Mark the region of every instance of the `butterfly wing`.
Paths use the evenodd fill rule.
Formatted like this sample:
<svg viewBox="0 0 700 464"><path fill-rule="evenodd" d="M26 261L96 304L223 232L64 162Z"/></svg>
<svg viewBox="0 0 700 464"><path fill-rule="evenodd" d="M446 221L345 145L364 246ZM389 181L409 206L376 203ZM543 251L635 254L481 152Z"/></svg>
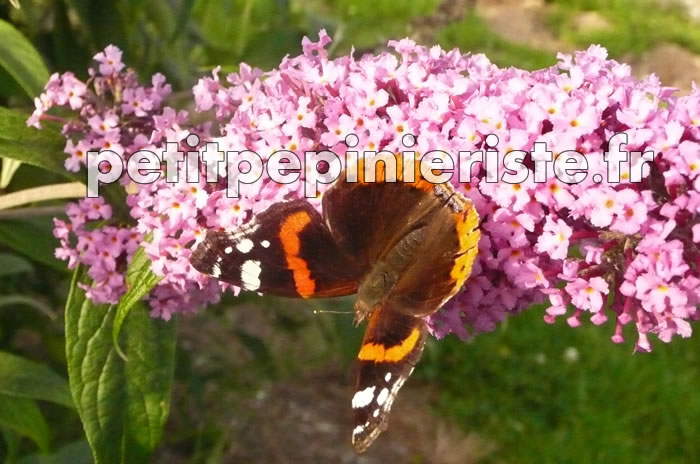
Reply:
<svg viewBox="0 0 700 464"><path fill-rule="evenodd" d="M436 185L431 192L423 190L422 208L427 208L416 215L402 236L386 251L380 254L380 263L373 268L359 288L357 308L369 307L378 299L373 290L387 288L378 307L373 309L357 361L356 389L353 398L354 423L352 442L356 451L361 452L367 449L388 424L388 415L400 388L412 372L421 355L427 332L426 324L422 317L434 313L460 289L470 274L479 239L478 217L472 203L455 192L449 185ZM406 192L397 191L399 198ZM385 236L376 240L389 241Z"/></svg>
<svg viewBox="0 0 700 464"><path fill-rule="evenodd" d="M408 266L389 294L388 299L394 303L397 310L416 316L424 316L434 313L462 287L471 273L473 262L477 255L480 232L478 228L479 219L475 209L470 201L453 191L450 185L439 185L443 192L437 197L449 199L444 206L434 211L425 227L424 239L416 247L413 253L416 258L412 265Z"/></svg>
<svg viewBox="0 0 700 464"><path fill-rule="evenodd" d="M311 204L303 200L276 203L254 217L250 222L235 230L208 230L204 239L193 251L190 261L193 267L203 273L248 290L288 297L326 297L348 295L356 292L359 282L365 270L337 244L320 215Z"/></svg>
<svg viewBox="0 0 700 464"><path fill-rule="evenodd" d="M369 321L356 363L356 377L355 392L352 399L353 419L352 444L356 452L362 452L368 448L382 431L387 428L390 410L399 390L410 375L421 356L427 333L426 325L422 318L410 316L398 311L390 304L375 310Z"/></svg>
<svg viewBox="0 0 700 464"><path fill-rule="evenodd" d="M365 182L362 163L357 182L348 181L347 172L323 195L323 217L307 201L299 200L274 204L243 227L232 231L210 231L193 253L191 260L193 266L200 271L246 289L293 297L341 296L357 292L361 285L380 289L377 308L372 311L357 362L356 388L352 403L354 413L353 446L359 452L364 451L387 426L390 409L399 390L413 370L421 355L427 332L422 316L433 313L460 289L469 275L479 239L478 218L472 204L447 185L434 185L422 178L416 163L414 182L389 182L381 168L377 173L377 182ZM387 288L387 274L398 277ZM363 293L360 289L357 302L362 303Z"/></svg>
<svg viewBox="0 0 700 464"><path fill-rule="evenodd" d="M480 236L478 228L478 216L472 203L447 184L429 184L429 189L419 183L375 183L377 184L343 183L335 184L323 197L325 220L336 239L370 270L359 289L357 310L362 311L370 310L386 299L393 301L398 310L416 316L426 316L436 311L464 285L478 251L477 246Z"/></svg>
<svg viewBox="0 0 700 464"><path fill-rule="evenodd" d="M396 157L399 174L396 182L385 174L384 165L378 164L375 182L366 182L363 159L358 163L356 182L348 181L348 171L344 171L340 179L324 193L322 200L322 209L325 222L339 244L353 256L366 268L370 268L391 249L422 220L433 211L442 207L442 201L432 193L437 186L428 182L420 176L418 160L414 164L414 182L403 181L403 157ZM347 168L354 172L353 166Z"/></svg>

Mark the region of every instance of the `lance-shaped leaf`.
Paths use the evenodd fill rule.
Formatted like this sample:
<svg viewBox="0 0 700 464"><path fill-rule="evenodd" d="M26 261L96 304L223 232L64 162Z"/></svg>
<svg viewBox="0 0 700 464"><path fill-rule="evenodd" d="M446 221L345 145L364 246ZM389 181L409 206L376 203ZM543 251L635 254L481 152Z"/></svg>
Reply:
<svg viewBox="0 0 700 464"><path fill-rule="evenodd" d="M2 40L0 44L0 67L4 69L26 93L28 97L33 98L40 94L49 78L49 73L41 57L30 41L25 38L16 28L6 21L0 20L0 36ZM0 174L0 189L6 188L10 182L14 174L22 163L13 159L3 159Z"/></svg>
<svg viewBox="0 0 700 464"><path fill-rule="evenodd" d="M60 271L67 271L66 264L55 258L55 250L60 243L52 236L52 223L50 218L45 218L34 218L30 220L4 220L0 221L0 244L8 247L35 261L42 263Z"/></svg>
<svg viewBox="0 0 700 464"><path fill-rule="evenodd" d="M127 288L127 292L120 300L119 304L117 305L112 334L115 347L122 358L127 359L119 345L119 335L123 324L132 308L145 296L164 278L155 274L151 269L151 261L148 257L143 247L139 247L134 256L127 270L126 276Z"/></svg>
<svg viewBox="0 0 700 464"><path fill-rule="evenodd" d="M0 36L2 40L0 44L0 67L7 71L22 88L31 99L40 94L49 78L49 73L40 55L30 42L12 25L6 21L0 20Z"/></svg>
<svg viewBox="0 0 700 464"><path fill-rule="evenodd" d="M168 415L173 371L176 332L174 321L167 322L151 318L142 303L137 303L125 320L123 330L125 351L130 361L126 362L117 354L112 338L115 309L107 305L95 305L87 299L78 283L88 283L83 271L78 268L73 280L66 308L66 344L70 389L97 464L145 464L161 438L163 426Z"/></svg>
<svg viewBox="0 0 700 464"><path fill-rule="evenodd" d="M42 454L34 454L22 457L21 459L17 460L16 464L92 464L92 454L89 445L85 440L70 443L58 449L50 455Z"/></svg>
<svg viewBox="0 0 700 464"><path fill-rule="evenodd" d="M64 167L65 153L64 155L65 139L61 136L59 127L53 124L45 124L41 130L27 126L26 121L28 117L27 113L0 107L0 157L12 159L36 166L75 180L84 180L77 174L66 171Z"/></svg>
<svg viewBox="0 0 700 464"><path fill-rule="evenodd" d="M68 407L73 407L73 403L66 380L45 366L10 353L0 351L0 394L8 396L50 401Z"/></svg>
<svg viewBox="0 0 700 464"><path fill-rule="evenodd" d="M0 427L5 427L19 434L31 438L44 453L49 450L49 428L36 403L29 399L13 397L0 394Z"/></svg>

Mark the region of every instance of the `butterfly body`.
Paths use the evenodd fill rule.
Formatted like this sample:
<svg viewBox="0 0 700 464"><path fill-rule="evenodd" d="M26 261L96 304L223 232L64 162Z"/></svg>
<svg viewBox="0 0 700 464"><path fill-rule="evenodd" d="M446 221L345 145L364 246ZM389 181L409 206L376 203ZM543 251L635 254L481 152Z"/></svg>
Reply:
<svg viewBox="0 0 700 464"><path fill-rule="evenodd" d="M448 184L431 184L418 175L416 180L387 179L382 171L376 173L376 182L365 182L361 164L357 182L350 182L346 172L322 197L322 215L306 200L293 200L274 204L240 228L229 231L208 231L203 241L194 248L190 261L197 270L247 290L299 298L329 297L356 294L355 323L367 321L365 335L357 358L355 392L351 402L354 413L352 440L356 452L364 451L387 426L388 415L394 398L420 358L427 333L427 327L423 317L434 313L461 288L470 273L479 240L478 217L470 201L459 194Z"/></svg>
<svg viewBox="0 0 700 464"><path fill-rule="evenodd" d="M373 310L381 306L383 302L391 297L391 293L408 267L414 262L418 244L424 240L425 227L420 227L411 231L389 250L386 256L375 263L367 275L362 281L358 288L356 304L355 303L356 324L360 323L370 316Z"/></svg>

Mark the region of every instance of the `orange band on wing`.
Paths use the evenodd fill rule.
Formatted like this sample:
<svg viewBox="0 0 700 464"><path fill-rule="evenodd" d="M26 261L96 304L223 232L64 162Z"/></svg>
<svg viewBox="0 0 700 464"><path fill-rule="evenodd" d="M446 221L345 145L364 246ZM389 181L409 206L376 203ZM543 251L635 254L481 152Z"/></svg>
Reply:
<svg viewBox="0 0 700 464"><path fill-rule="evenodd" d="M480 232L478 228L478 217L473 206L470 206L465 212L456 214L456 226L459 239L459 252L460 256L456 259L450 274L451 278L455 281L455 291L459 290L464 284L471 273L473 262L478 253L478 244L480 237Z"/></svg>
<svg viewBox="0 0 700 464"><path fill-rule="evenodd" d="M420 329L414 327L409 336L398 345L387 348L380 344L368 343L363 345L358 355L358 359L362 361L385 362L397 362L405 358L415 347L421 335Z"/></svg>
<svg viewBox="0 0 700 464"><path fill-rule="evenodd" d="M467 210L456 214L456 224L459 240L460 252L462 253L472 248L477 246L480 236L480 232L478 228L479 218L473 205L469 205Z"/></svg>
<svg viewBox="0 0 700 464"><path fill-rule="evenodd" d="M279 235L285 255L288 269L292 270L296 289L301 297L306 298L314 294L315 288L315 282L311 277L311 273L307 265L306 261L299 257L300 245L299 233L311 222L311 218L307 212L303 211L290 215L282 224Z"/></svg>

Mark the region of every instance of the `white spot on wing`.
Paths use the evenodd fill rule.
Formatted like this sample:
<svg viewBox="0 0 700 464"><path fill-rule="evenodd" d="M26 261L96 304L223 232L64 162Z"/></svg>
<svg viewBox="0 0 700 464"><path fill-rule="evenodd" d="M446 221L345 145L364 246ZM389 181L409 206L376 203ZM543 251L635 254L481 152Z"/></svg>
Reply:
<svg viewBox="0 0 700 464"><path fill-rule="evenodd" d="M369 426L369 420L362 425L359 425L354 428L352 434L352 440L354 444L355 442L355 437L358 435L365 433L366 430ZM379 433L379 429L375 429L370 433L375 436Z"/></svg>
<svg viewBox="0 0 700 464"><path fill-rule="evenodd" d="M265 248L268 248L270 246L270 242L268 240L264 240L261 242L261 246Z"/></svg>
<svg viewBox="0 0 700 464"><path fill-rule="evenodd" d="M252 240L245 238L246 239L242 239L238 244L237 242L236 248L242 253L247 253L252 249L254 245L252 241Z"/></svg>
<svg viewBox="0 0 700 464"><path fill-rule="evenodd" d="M389 373L387 373L384 379L385 379L385 382L389 382L391 379L392 375L389 371Z"/></svg>
<svg viewBox="0 0 700 464"><path fill-rule="evenodd" d="M229 246L230 247L226 247L224 251L226 254L230 254L233 250L233 248Z"/></svg>
<svg viewBox="0 0 700 464"><path fill-rule="evenodd" d="M385 388L383 388L377 397L377 403L380 407L384 404L387 399L389 395L389 389Z"/></svg>
<svg viewBox="0 0 700 464"><path fill-rule="evenodd" d="M258 289L261 283L259 277L261 272L260 261L248 260L243 263L241 270L241 279L243 286L246 290L254 291Z"/></svg>
<svg viewBox="0 0 700 464"><path fill-rule="evenodd" d="M383 404L383 409L387 411L391 409L392 404L396 397L398 392L406 380L413 370L413 367L411 369L406 377L400 376L392 386L384 405ZM380 394L384 392L382 391Z"/></svg>
<svg viewBox="0 0 700 464"><path fill-rule="evenodd" d="M376 409L375 409L373 413L373 417L378 417L380 413L380 409L378 408Z"/></svg>
<svg viewBox="0 0 700 464"><path fill-rule="evenodd" d="M221 274L221 270L219 265L217 264L216 264L212 267L211 274L212 276L216 278L218 278Z"/></svg>
<svg viewBox="0 0 700 464"><path fill-rule="evenodd" d="M355 409L364 407L371 403L374 396L375 387L373 386L360 391L356 392L352 399L352 407Z"/></svg>

